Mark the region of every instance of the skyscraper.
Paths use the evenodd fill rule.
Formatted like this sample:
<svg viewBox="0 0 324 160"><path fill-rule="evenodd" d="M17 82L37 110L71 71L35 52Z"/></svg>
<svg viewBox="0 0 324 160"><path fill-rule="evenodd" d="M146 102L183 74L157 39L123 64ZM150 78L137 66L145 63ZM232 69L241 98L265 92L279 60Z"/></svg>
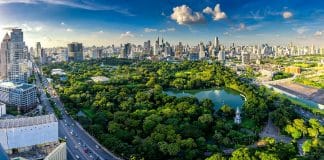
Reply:
<svg viewBox="0 0 324 160"><path fill-rule="evenodd" d="M204 44L201 42L199 45L199 59L204 59L206 56Z"/></svg>
<svg viewBox="0 0 324 160"><path fill-rule="evenodd" d="M153 50L153 55L158 55L160 51L159 38L159 36L157 40L155 43Z"/></svg>
<svg viewBox="0 0 324 160"><path fill-rule="evenodd" d="M120 56L119 54L119 58L128 58L128 57L131 53L131 45L132 44L128 43L126 44L125 44L121 51Z"/></svg>
<svg viewBox="0 0 324 160"><path fill-rule="evenodd" d="M144 42L144 52L146 53L150 53L151 49L151 44L149 39L147 42Z"/></svg>
<svg viewBox="0 0 324 160"><path fill-rule="evenodd" d="M7 32L6 35L5 35L1 44L0 53L0 79L7 79L8 67L8 66L10 62L10 49L9 51L10 38Z"/></svg>
<svg viewBox="0 0 324 160"><path fill-rule="evenodd" d="M11 39L9 45L10 62L8 70L8 79L16 83L25 82L27 82L27 71L25 65L26 63L24 58L25 56L25 43L23 40L23 33L21 29L12 29L11 36L10 35Z"/></svg>
<svg viewBox="0 0 324 160"><path fill-rule="evenodd" d="M68 44L68 60L69 62L74 61L82 61L83 59L83 47L82 43L73 42L73 43Z"/></svg>
<svg viewBox="0 0 324 160"><path fill-rule="evenodd" d="M34 57L36 58L40 58L41 54L41 48L42 50L41 44L42 43L38 42L36 44L36 51Z"/></svg>
<svg viewBox="0 0 324 160"><path fill-rule="evenodd" d="M224 63L226 59L225 58L225 50L221 49L218 54L218 61L222 63Z"/></svg>
<svg viewBox="0 0 324 160"><path fill-rule="evenodd" d="M214 42L214 48L215 46L217 53L220 49L219 41L218 37L215 37Z"/></svg>

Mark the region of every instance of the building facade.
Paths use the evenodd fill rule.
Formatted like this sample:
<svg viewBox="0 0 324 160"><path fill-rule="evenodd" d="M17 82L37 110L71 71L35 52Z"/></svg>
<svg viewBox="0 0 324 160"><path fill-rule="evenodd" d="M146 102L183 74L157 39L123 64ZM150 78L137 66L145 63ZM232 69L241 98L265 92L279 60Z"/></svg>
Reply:
<svg viewBox="0 0 324 160"><path fill-rule="evenodd" d="M50 115L22 118L8 119L0 120L0 143L5 150L10 153L11 152L7 150L16 149L20 149L24 150L24 148L29 147L36 145L57 142L58 140L58 122L54 114L50 114Z"/></svg>
<svg viewBox="0 0 324 160"><path fill-rule="evenodd" d="M10 49L9 51L10 38L8 34L6 34L1 44L0 53L0 79L7 79L8 70L8 66L10 62Z"/></svg>
<svg viewBox="0 0 324 160"><path fill-rule="evenodd" d="M36 107L37 103L37 91L35 86L30 84L23 83L17 84L10 82L4 82L0 83L0 101L9 105L12 105L18 108L19 111L26 111Z"/></svg>
<svg viewBox="0 0 324 160"><path fill-rule="evenodd" d="M68 60L69 62L74 61L82 61L83 59L83 47L82 43L73 42L73 43L68 44Z"/></svg>
<svg viewBox="0 0 324 160"><path fill-rule="evenodd" d="M6 115L6 104L0 102L0 117L3 117L1 116Z"/></svg>

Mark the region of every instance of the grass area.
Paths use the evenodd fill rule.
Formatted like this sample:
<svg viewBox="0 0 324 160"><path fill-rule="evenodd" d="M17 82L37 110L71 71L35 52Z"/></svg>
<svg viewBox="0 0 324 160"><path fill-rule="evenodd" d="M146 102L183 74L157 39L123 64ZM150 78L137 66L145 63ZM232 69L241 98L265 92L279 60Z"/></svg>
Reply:
<svg viewBox="0 0 324 160"><path fill-rule="evenodd" d="M315 67L311 69L313 70L308 70L304 72L294 80L294 82L299 83L304 85L309 86L320 89L324 89L324 67Z"/></svg>
<svg viewBox="0 0 324 160"><path fill-rule="evenodd" d="M319 109L302 102L288 96L281 94L278 93L278 96L289 99L293 104L297 105L306 110L310 111L315 114L318 115L324 115L324 110Z"/></svg>
<svg viewBox="0 0 324 160"><path fill-rule="evenodd" d="M273 77L272 80L277 80L282 79L289 78L293 76L293 74L289 73L281 72L276 73Z"/></svg>

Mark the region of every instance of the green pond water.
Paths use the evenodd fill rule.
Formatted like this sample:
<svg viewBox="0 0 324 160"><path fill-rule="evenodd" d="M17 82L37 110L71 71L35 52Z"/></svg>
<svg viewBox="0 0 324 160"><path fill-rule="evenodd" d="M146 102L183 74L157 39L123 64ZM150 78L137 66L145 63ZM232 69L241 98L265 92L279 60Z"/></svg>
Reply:
<svg viewBox="0 0 324 160"><path fill-rule="evenodd" d="M225 104L235 109L242 106L244 102L244 98L240 93L233 90L226 88L222 88L224 89L216 89L196 90L179 90L181 91L175 90L168 90L164 92L170 96L182 97L186 97L190 96L195 97L200 101L204 99L209 99L213 102L215 109L218 109Z"/></svg>

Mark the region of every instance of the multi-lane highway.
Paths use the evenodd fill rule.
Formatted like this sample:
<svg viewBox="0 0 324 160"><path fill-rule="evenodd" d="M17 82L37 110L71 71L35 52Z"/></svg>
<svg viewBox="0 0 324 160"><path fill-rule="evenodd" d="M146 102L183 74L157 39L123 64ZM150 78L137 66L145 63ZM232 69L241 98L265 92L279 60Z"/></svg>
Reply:
<svg viewBox="0 0 324 160"><path fill-rule="evenodd" d="M48 113L53 113L53 109L50 106L49 100L47 96L45 91L47 90L51 96L50 98L54 101L56 105L62 113L62 118L59 122L59 134L60 138L66 139L68 155L68 159L81 160L115 160L120 159L117 157L102 146L90 135L81 127L81 125L69 116L64 108L62 103L56 93L51 87L45 77L41 73L41 72L37 66L35 67L36 77L36 84L41 94L41 102L45 108ZM37 76L40 75L41 77Z"/></svg>

